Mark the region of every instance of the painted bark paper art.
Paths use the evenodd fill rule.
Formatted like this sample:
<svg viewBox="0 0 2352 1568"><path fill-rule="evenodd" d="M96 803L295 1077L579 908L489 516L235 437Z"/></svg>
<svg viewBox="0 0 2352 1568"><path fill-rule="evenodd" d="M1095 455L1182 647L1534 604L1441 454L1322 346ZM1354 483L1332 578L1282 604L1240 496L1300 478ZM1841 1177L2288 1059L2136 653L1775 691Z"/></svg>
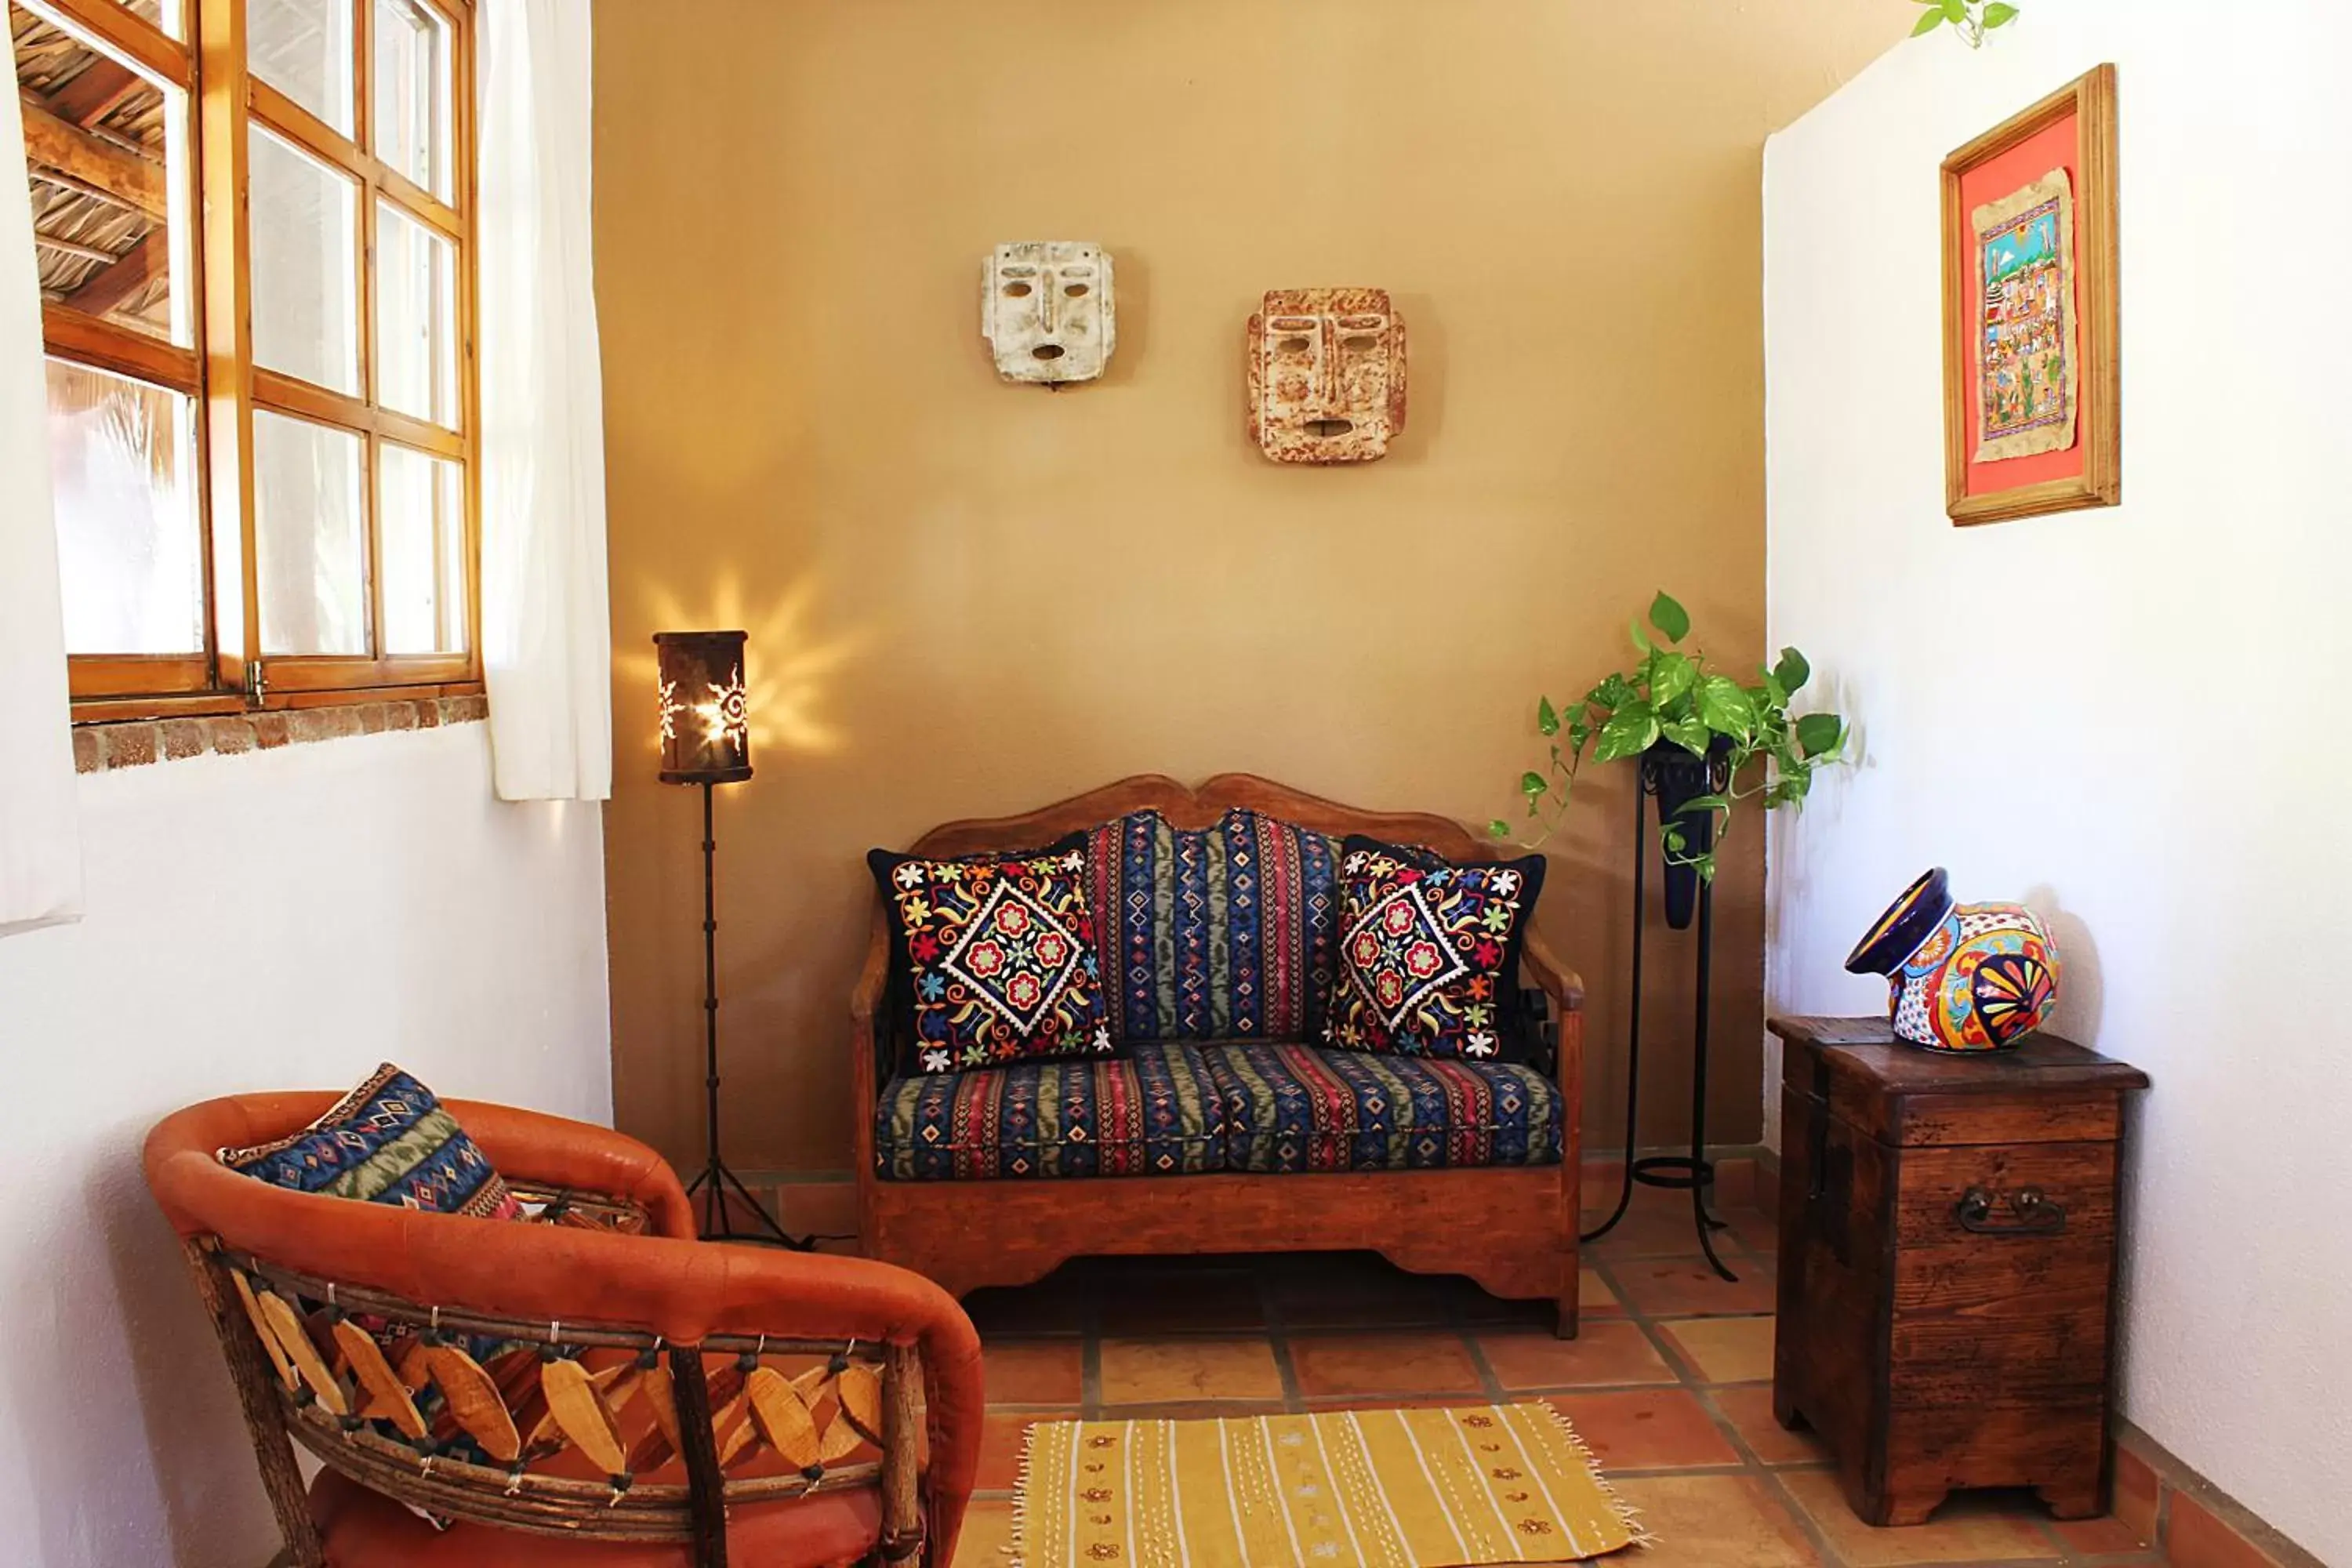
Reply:
<svg viewBox="0 0 2352 1568"><path fill-rule="evenodd" d="M1982 279L1976 335L1979 441L1973 460L1986 462L2069 449L2076 440L2079 339L2076 331L2073 190L2065 169L2058 169L2000 200L1978 206L1971 215L1971 234Z"/></svg>

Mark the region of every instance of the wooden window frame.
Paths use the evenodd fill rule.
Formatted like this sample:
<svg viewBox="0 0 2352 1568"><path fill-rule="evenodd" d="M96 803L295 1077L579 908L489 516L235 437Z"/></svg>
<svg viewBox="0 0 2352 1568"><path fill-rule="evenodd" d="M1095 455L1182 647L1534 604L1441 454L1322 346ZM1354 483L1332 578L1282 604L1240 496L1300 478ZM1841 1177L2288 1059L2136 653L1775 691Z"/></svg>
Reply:
<svg viewBox="0 0 2352 1568"><path fill-rule="evenodd" d="M44 302L45 349L53 356L153 384L194 399L198 526L204 566L205 648L195 655L73 655L68 662L77 723L480 691L480 422L478 363L474 0L413 0L446 22L450 47L451 201L446 202L394 170L373 152L374 0L352 0L352 135L342 135L248 69L245 0L183 0L184 42L114 0L14 0L110 55L150 84L184 92L192 156L182 172L197 228L178 288L194 291L193 344L183 348L55 302ZM261 410L357 436L362 445L361 514L365 542L370 655L267 655L260 648L253 427ZM357 396L256 364L252 346L249 138L256 124L350 178L356 187ZM381 653L383 626L379 450L391 444L461 464L465 653L394 656ZM450 429L379 405L377 376L378 216L383 204L454 246L457 428Z"/></svg>

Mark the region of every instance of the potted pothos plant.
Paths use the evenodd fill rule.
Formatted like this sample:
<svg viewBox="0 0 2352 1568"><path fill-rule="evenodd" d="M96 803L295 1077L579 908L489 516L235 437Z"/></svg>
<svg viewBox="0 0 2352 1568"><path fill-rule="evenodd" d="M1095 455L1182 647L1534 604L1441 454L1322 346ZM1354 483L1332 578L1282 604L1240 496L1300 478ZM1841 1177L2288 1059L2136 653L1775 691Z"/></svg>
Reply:
<svg viewBox="0 0 2352 1568"><path fill-rule="evenodd" d="M1718 844L1738 803L1753 800L1766 810L1804 801L1818 768L1843 760L1850 731L1842 717L1827 710L1791 715L1789 704L1811 679L1811 668L1801 652L1790 647L1748 683L1710 667L1703 651L1681 647L1690 631L1689 614L1663 590L1629 628L1638 659L1630 668L1611 673L1565 708L1543 697L1537 710L1538 730L1552 740L1549 770L1528 770L1519 783L1528 817L1539 825L1530 847L1557 830L1584 763L1639 759L1645 793L1657 795L1669 921L1686 926L1698 883L1715 878ZM1511 824L1498 817L1489 827L1498 839L1512 837Z"/></svg>

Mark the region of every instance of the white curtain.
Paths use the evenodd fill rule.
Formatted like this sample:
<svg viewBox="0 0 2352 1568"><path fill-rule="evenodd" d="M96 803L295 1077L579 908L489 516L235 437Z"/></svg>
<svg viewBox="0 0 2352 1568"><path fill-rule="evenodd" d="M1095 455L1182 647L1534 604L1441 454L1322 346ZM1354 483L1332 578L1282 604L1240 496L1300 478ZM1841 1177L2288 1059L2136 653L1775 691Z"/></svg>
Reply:
<svg viewBox="0 0 2352 1568"><path fill-rule="evenodd" d="M67 667L52 505L39 295L27 186L22 178L22 115L16 94L8 92L0 107L0 149L17 149L0 156L0 936L80 917L81 871Z"/></svg>
<svg viewBox="0 0 2352 1568"><path fill-rule="evenodd" d="M591 8L578 0L488 0L480 9L480 297L483 427L482 624L497 791L503 799L607 799L612 773L611 684L600 352L593 298L591 213Z"/></svg>

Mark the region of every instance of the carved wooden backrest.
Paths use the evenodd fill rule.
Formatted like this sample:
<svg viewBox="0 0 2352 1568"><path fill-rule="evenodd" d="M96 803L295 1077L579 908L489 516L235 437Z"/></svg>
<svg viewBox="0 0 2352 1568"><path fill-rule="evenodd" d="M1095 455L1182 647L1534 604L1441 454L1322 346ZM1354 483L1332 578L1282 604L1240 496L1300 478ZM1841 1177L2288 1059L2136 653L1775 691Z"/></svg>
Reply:
<svg viewBox="0 0 2352 1568"><path fill-rule="evenodd" d="M1034 847L1134 812L1155 808L1179 829L1205 829L1235 806L1255 810L1337 837L1359 833L1390 841L1424 845L1454 860L1496 859L1496 850L1453 820L1431 814L1373 811L1343 805L1250 773L1219 773L1195 788L1161 774L1137 775L1016 816L952 821L927 832L912 847L915 854L948 856Z"/></svg>
<svg viewBox="0 0 2352 1568"><path fill-rule="evenodd" d="M723 1568L726 1509L859 1487L886 1491L886 1556L912 1556L921 1537L913 1509L919 1365L907 1348L778 1336L712 1336L696 1347L677 1346L643 1331L593 1321L524 1322L405 1300L382 1291L316 1279L214 1244L195 1245L190 1256L242 1386L250 1417L257 1405L327 1467L432 1516L535 1533L602 1540L694 1542L700 1568ZM621 1201L517 1191L544 1203L537 1221L631 1233L645 1230L645 1213Z"/></svg>

